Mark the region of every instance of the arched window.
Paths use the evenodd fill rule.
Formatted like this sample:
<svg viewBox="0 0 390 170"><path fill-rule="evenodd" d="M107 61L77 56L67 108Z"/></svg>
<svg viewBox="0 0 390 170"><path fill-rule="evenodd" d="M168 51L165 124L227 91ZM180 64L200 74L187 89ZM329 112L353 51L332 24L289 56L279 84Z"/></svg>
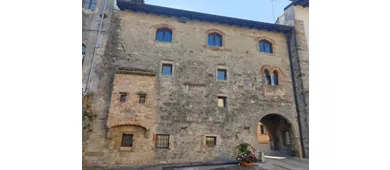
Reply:
<svg viewBox="0 0 390 170"><path fill-rule="evenodd" d="M266 40L262 40L260 41L259 42L259 51L262 52L269 53L273 53L272 45L273 44Z"/></svg>
<svg viewBox="0 0 390 170"><path fill-rule="evenodd" d="M268 70L265 70L264 73L265 84L270 85L271 83L271 78L270 74Z"/></svg>
<svg viewBox="0 0 390 170"><path fill-rule="evenodd" d="M216 33L212 33L208 35L208 46L210 46L221 47L222 45L222 36L220 34Z"/></svg>
<svg viewBox="0 0 390 170"><path fill-rule="evenodd" d="M172 31L170 29L166 28L160 28L162 29L158 29L156 33L156 41L165 42L171 42L172 40Z"/></svg>
<svg viewBox="0 0 390 170"><path fill-rule="evenodd" d="M83 8L93 10L97 9L96 8L96 0L84 0L83 7Z"/></svg>
<svg viewBox="0 0 390 170"><path fill-rule="evenodd" d="M276 70L273 72L272 79L272 85L277 86L279 85L279 79L278 72Z"/></svg>

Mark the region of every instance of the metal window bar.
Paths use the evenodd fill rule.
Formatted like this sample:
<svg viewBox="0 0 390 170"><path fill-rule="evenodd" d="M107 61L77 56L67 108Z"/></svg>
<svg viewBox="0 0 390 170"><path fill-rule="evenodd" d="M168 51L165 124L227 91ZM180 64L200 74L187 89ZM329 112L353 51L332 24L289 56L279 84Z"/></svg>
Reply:
<svg viewBox="0 0 390 170"><path fill-rule="evenodd" d="M169 149L169 135L165 134L157 134L156 137L156 141L155 148L158 149Z"/></svg>
<svg viewBox="0 0 390 170"><path fill-rule="evenodd" d="M216 146L216 137L214 136L206 136L206 145L209 146Z"/></svg>

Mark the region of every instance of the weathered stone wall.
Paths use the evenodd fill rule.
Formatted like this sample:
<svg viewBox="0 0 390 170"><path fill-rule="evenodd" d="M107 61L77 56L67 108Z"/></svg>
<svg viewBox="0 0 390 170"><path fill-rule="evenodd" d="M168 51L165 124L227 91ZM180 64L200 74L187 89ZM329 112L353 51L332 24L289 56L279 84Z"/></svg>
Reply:
<svg viewBox="0 0 390 170"><path fill-rule="evenodd" d="M134 125L141 126L147 129L151 129L155 123L156 111L156 97L155 76L149 76L122 74L115 74L114 85L111 97L111 103L109 111L108 118L107 127L109 128L117 126L126 125ZM145 103L139 103L139 95L141 93L146 95ZM126 101L121 103L120 99L121 93L127 93Z"/></svg>
<svg viewBox="0 0 390 170"><path fill-rule="evenodd" d="M190 20L186 23L179 23L176 18L163 17L149 14L122 11L112 15L111 34L107 43L103 65L107 65L107 70L103 73L98 86L96 104L94 109L99 112L99 121L95 121L94 132L91 134L86 153L89 166L108 166L144 164L148 163L189 162L226 158L235 146L242 142L248 142L254 145L257 144L257 131L258 123L266 114L275 113L283 116L291 123L295 133L292 138L298 141L299 137L297 120L291 79L289 59L285 35L278 33ZM151 130L151 136L157 134L170 134L170 149L145 152L143 158L148 162L132 161L131 155L118 152L113 152L108 148L113 139L107 138L107 120L110 104L115 97L112 97L115 72L121 67L153 70L156 74L156 123L155 131ZM262 68L266 65L281 72L280 86L272 87L265 85L262 79ZM223 34L223 48L207 48L207 34L212 29L217 30ZM171 43L155 42L156 28L166 26L172 29L173 35ZM274 54L259 53L257 41L262 38L270 40L273 44ZM173 64L173 77L161 77L161 62L168 62ZM227 81L216 81L217 68L227 68ZM206 147L205 142L205 136L217 136L217 143L216 147ZM218 95L227 96L227 108L218 108L216 99Z"/></svg>
<svg viewBox="0 0 390 170"><path fill-rule="evenodd" d="M92 59L94 55L94 65L92 70L90 84L90 88L89 92L96 92L99 80L101 73L102 56L104 53L104 51L109 34L109 30L111 22L111 13L113 9L114 5L114 0L108 0L105 11L106 17L103 21L98 44L98 48L95 48L98 36L98 32L100 25L101 19L100 15L101 15L104 4L104 0L98 0L96 6L96 10L82 9L82 42L87 48L83 63L82 72L82 83L84 88L87 83L90 70L92 63ZM80 58L82 56L80 53Z"/></svg>
<svg viewBox="0 0 390 170"><path fill-rule="evenodd" d="M290 42L291 52L291 61L293 70L292 70L295 77L295 86L297 105L300 116L299 115L301 125L302 141L304 149L304 156L309 159L309 51L308 46L306 41L304 25L303 21L295 20L294 23L295 31L292 33Z"/></svg>

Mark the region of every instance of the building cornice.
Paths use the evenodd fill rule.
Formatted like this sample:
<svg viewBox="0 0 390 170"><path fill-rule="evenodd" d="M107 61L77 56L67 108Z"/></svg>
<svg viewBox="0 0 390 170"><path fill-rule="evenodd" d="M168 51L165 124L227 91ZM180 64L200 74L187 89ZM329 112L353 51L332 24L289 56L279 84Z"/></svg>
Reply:
<svg viewBox="0 0 390 170"><path fill-rule="evenodd" d="M292 6L296 6L309 7L309 0L293 0L290 4L285 7L284 10L286 10L290 7Z"/></svg>
<svg viewBox="0 0 390 170"><path fill-rule="evenodd" d="M237 26L250 28L277 32L284 33L289 33L294 27L282 25L255 21L235 18L216 15L202 13L170 8L164 7L145 4L136 4L128 1L122 0L117 0L117 6L122 10L128 10L138 12L143 12L148 14L152 14L164 16L175 17L182 19L184 18L186 19L204 21L209 22L229 25L233 26L233 25Z"/></svg>

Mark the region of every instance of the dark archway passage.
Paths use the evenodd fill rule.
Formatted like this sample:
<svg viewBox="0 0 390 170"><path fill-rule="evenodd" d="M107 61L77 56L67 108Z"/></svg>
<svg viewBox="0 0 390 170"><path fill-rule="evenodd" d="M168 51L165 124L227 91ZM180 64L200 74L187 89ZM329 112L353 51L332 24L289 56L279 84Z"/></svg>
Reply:
<svg viewBox="0 0 390 170"><path fill-rule="evenodd" d="M268 146L262 145L258 145L260 146L260 150L262 150L267 153L268 152L277 153L288 156L299 156L299 150L297 141L295 131L291 123L284 117L278 114L267 114L267 115L263 117L260 121L261 124L266 128L268 136L269 136L269 142ZM265 149L263 148L269 148L269 150Z"/></svg>

